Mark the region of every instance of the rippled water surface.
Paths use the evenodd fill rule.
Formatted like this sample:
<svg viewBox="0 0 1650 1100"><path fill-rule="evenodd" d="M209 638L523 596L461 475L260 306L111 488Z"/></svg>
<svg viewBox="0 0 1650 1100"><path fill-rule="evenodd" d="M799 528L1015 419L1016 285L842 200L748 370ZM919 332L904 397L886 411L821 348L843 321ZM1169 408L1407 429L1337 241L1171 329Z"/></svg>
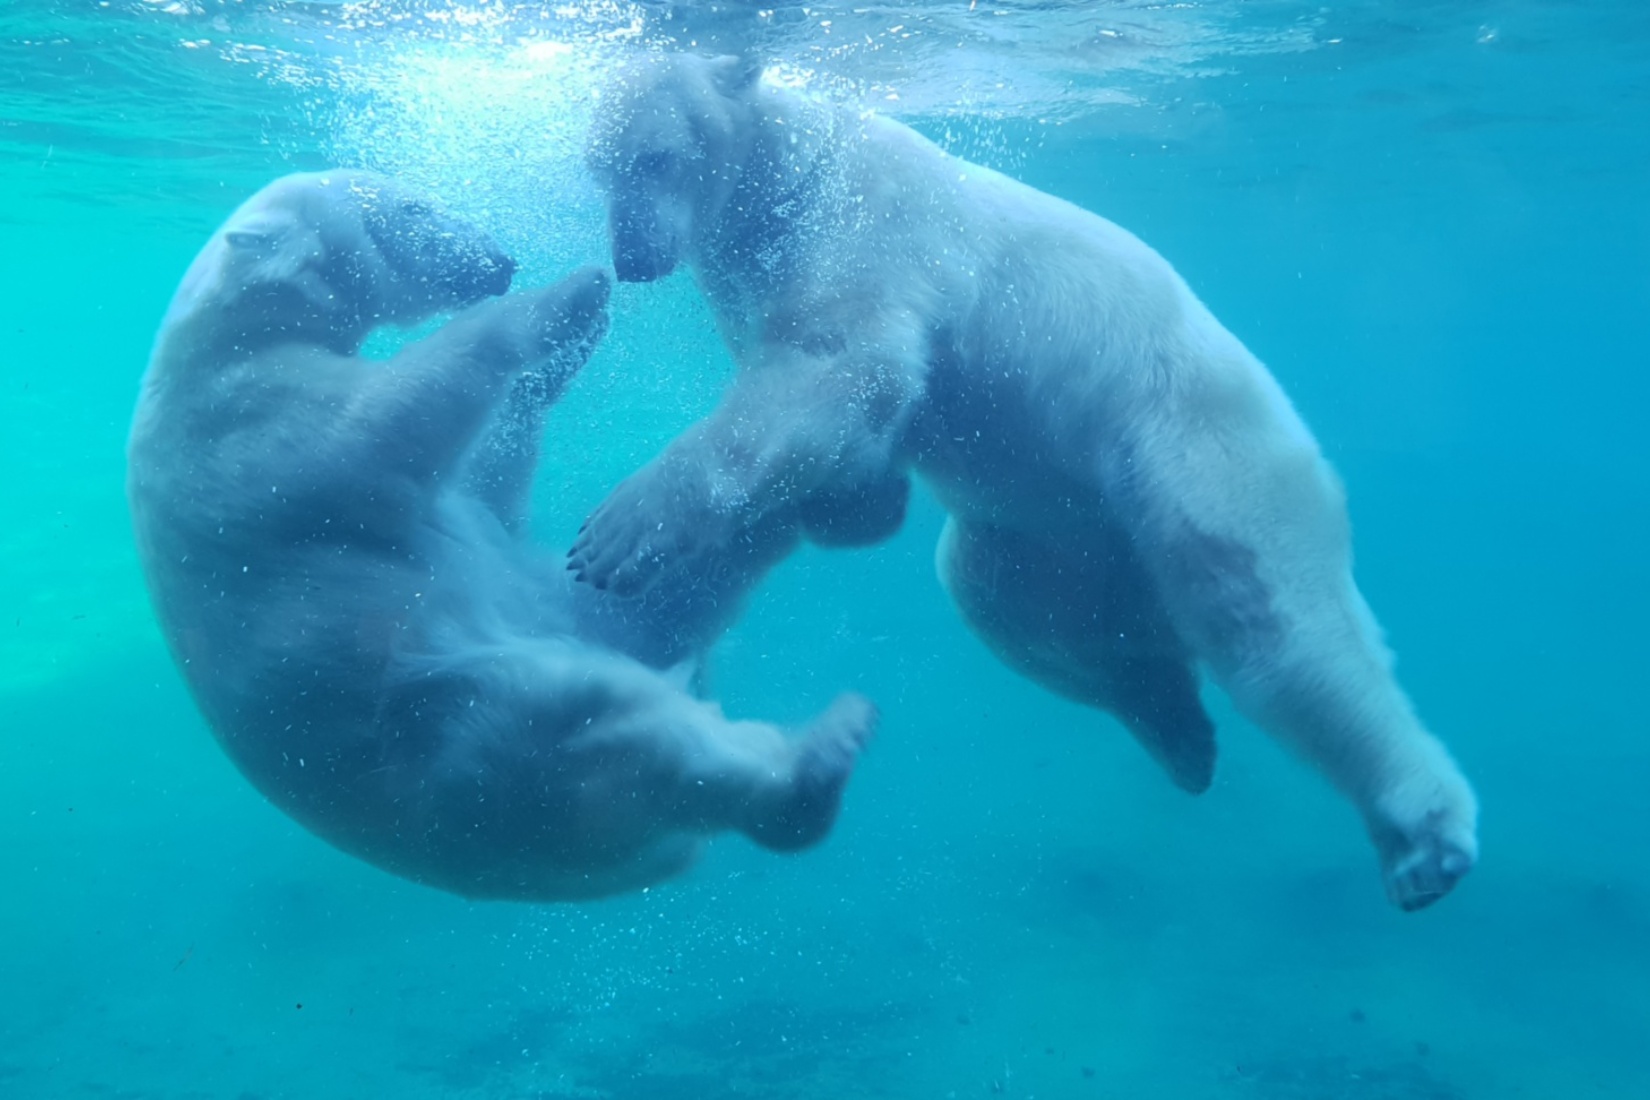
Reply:
<svg viewBox="0 0 1650 1100"><path fill-rule="evenodd" d="M0 502L0 1097L1128 1097L1370 1100L1650 1095L1650 822L1643 689L1650 470L1644 439L1650 276L1650 11L1637 2L932 2L921 4L507 4L14 0L0 9L0 449L8 487ZM732 713L795 720L851 684L882 704L884 727L824 848L782 860L728 837L688 878L629 898L561 908L468 903L394 879L333 851L268 806L220 755L165 656L137 572L122 495L124 433L154 327L192 254L238 201L281 172L359 164L414 179L486 225L522 259L526 284L604 257L604 225L579 155L595 86L625 55L672 48L758 53L775 79L906 120L952 149L1112 218L1153 244L1284 383L1349 486L1362 586L1385 624L1406 686L1477 784L1483 805L1483 863L1452 897L1420 915L1388 910L1359 825L1338 799L1208 692L1223 741L1217 785L1199 800L1176 794L1111 720L1058 701L999 666L965 630L931 577L939 508L924 497L895 541L853 554L806 551L772 578L712 661L711 686ZM550 422L535 537L560 546L603 493L714 401L730 367L690 280L618 289L611 335Z"/></svg>

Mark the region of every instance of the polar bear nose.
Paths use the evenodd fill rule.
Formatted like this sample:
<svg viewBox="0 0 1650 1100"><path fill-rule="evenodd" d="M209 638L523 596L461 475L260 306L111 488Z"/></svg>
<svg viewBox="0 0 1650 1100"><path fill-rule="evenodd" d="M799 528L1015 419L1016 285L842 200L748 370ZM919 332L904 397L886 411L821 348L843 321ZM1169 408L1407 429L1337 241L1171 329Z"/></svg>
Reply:
<svg viewBox="0 0 1650 1100"><path fill-rule="evenodd" d="M654 281L671 274L676 262L661 249L631 242L615 243L613 250L613 260L615 273L619 281L629 283Z"/></svg>
<svg viewBox="0 0 1650 1100"><path fill-rule="evenodd" d="M512 257L495 249L488 249L479 262L474 264L467 277L458 281L462 284L456 288L465 298L480 298L500 295L508 291L518 266Z"/></svg>
<svg viewBox="0 0 1650 1100"><path fill-rule="evenodd" d="M443 274L429 285L438 297L452 305L468 305L485 298L505 294L509 289L518 265L513 258L489 245L478 247L473 245L463 256L445 257Z"/></svg>

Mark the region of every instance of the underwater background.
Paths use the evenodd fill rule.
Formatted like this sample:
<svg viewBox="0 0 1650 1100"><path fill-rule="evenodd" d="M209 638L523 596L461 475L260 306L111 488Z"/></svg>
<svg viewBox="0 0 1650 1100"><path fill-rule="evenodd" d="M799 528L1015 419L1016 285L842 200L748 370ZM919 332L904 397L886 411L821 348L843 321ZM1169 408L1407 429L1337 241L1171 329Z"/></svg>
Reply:
<svg viewBox="0 0 1650 1100"><path fill-rule="evenodd" d="M8 0L0 19L0 1086L2 1098L718 1097L1549 1098L1650 1096L1650 735L1645 716L1650 510L1650 8L1634 0L1113 3L939 0L904 5L280 3L263 0ZM1398 654L1401 681L1475 783L1483 806L1480 867L1436 908L1406 916L1388 906L1360 822L1325 785L1207 692L1223 743L1215 787L1196 800L1176 791L1109 717L1062 702L999 665L965 629L932 577L939 508L922 496L899 537L871 551L804 551L771 577L713 659L709 686L732 714L797 721L849 686L879 702L884 722L827 843L787 859L726 836L686 878L629 897L561 907L471 903L397 879L338 853L268 806L220 754L167 658L141 586L123 497L124 437L153 331L188 261L235 205L277 174L339 163L408 177L482 223L522 260L521 287L605 257L601 210L579 158L594 85L627 52L670 47L759 52L781 78L903 118L954 150L1112 218L1156 247L1282 381L1349 487L1360 582ZM730 365L688 275L616 289L611 335L552 416L535 508L537 538L564 546L590 507L714 401Z"/></svg>

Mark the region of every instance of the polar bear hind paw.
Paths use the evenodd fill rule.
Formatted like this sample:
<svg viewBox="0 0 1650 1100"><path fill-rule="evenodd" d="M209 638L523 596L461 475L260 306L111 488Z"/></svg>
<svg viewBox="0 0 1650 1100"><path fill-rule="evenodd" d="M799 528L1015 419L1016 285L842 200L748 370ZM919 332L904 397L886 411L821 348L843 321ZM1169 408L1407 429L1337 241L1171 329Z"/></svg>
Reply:
<svg viewBox="0 0 1650 1100"><path fill-rule="evenodd" d="M778 796L746 832L764 848L782 852L796 851L812 846L824 838L836 820L846 786L861 751L874 734L878 719L876 707L863 697L850 693L842 696L808 728L798 745L791 775Z"/></svg>
<svg viewBox="0 0 1650 1100"><path fill-rule="evenodd" d="M1386 889L1391 902L1406 911L1415 911L1427 907L1447 895L1476 864L1477 846L1471 825L1446 808L1436 808L1426 813L1418 824L1402 830L1390 826L1372 829L1382 859Z"/></svg>

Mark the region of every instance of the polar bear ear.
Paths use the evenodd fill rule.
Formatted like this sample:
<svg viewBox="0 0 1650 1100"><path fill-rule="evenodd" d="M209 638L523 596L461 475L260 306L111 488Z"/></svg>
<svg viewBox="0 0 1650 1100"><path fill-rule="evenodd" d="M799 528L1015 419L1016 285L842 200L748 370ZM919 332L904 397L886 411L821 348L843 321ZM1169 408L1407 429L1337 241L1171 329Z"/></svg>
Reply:
<svg viewBox="0 0 1650 1100"><path fill-rule="evenodd" d="M713 80L718 90L726 95L737 95L753 85L761 78L764 67L760 59L751 55L725 55L714 59L710 63Z"/></svg>

